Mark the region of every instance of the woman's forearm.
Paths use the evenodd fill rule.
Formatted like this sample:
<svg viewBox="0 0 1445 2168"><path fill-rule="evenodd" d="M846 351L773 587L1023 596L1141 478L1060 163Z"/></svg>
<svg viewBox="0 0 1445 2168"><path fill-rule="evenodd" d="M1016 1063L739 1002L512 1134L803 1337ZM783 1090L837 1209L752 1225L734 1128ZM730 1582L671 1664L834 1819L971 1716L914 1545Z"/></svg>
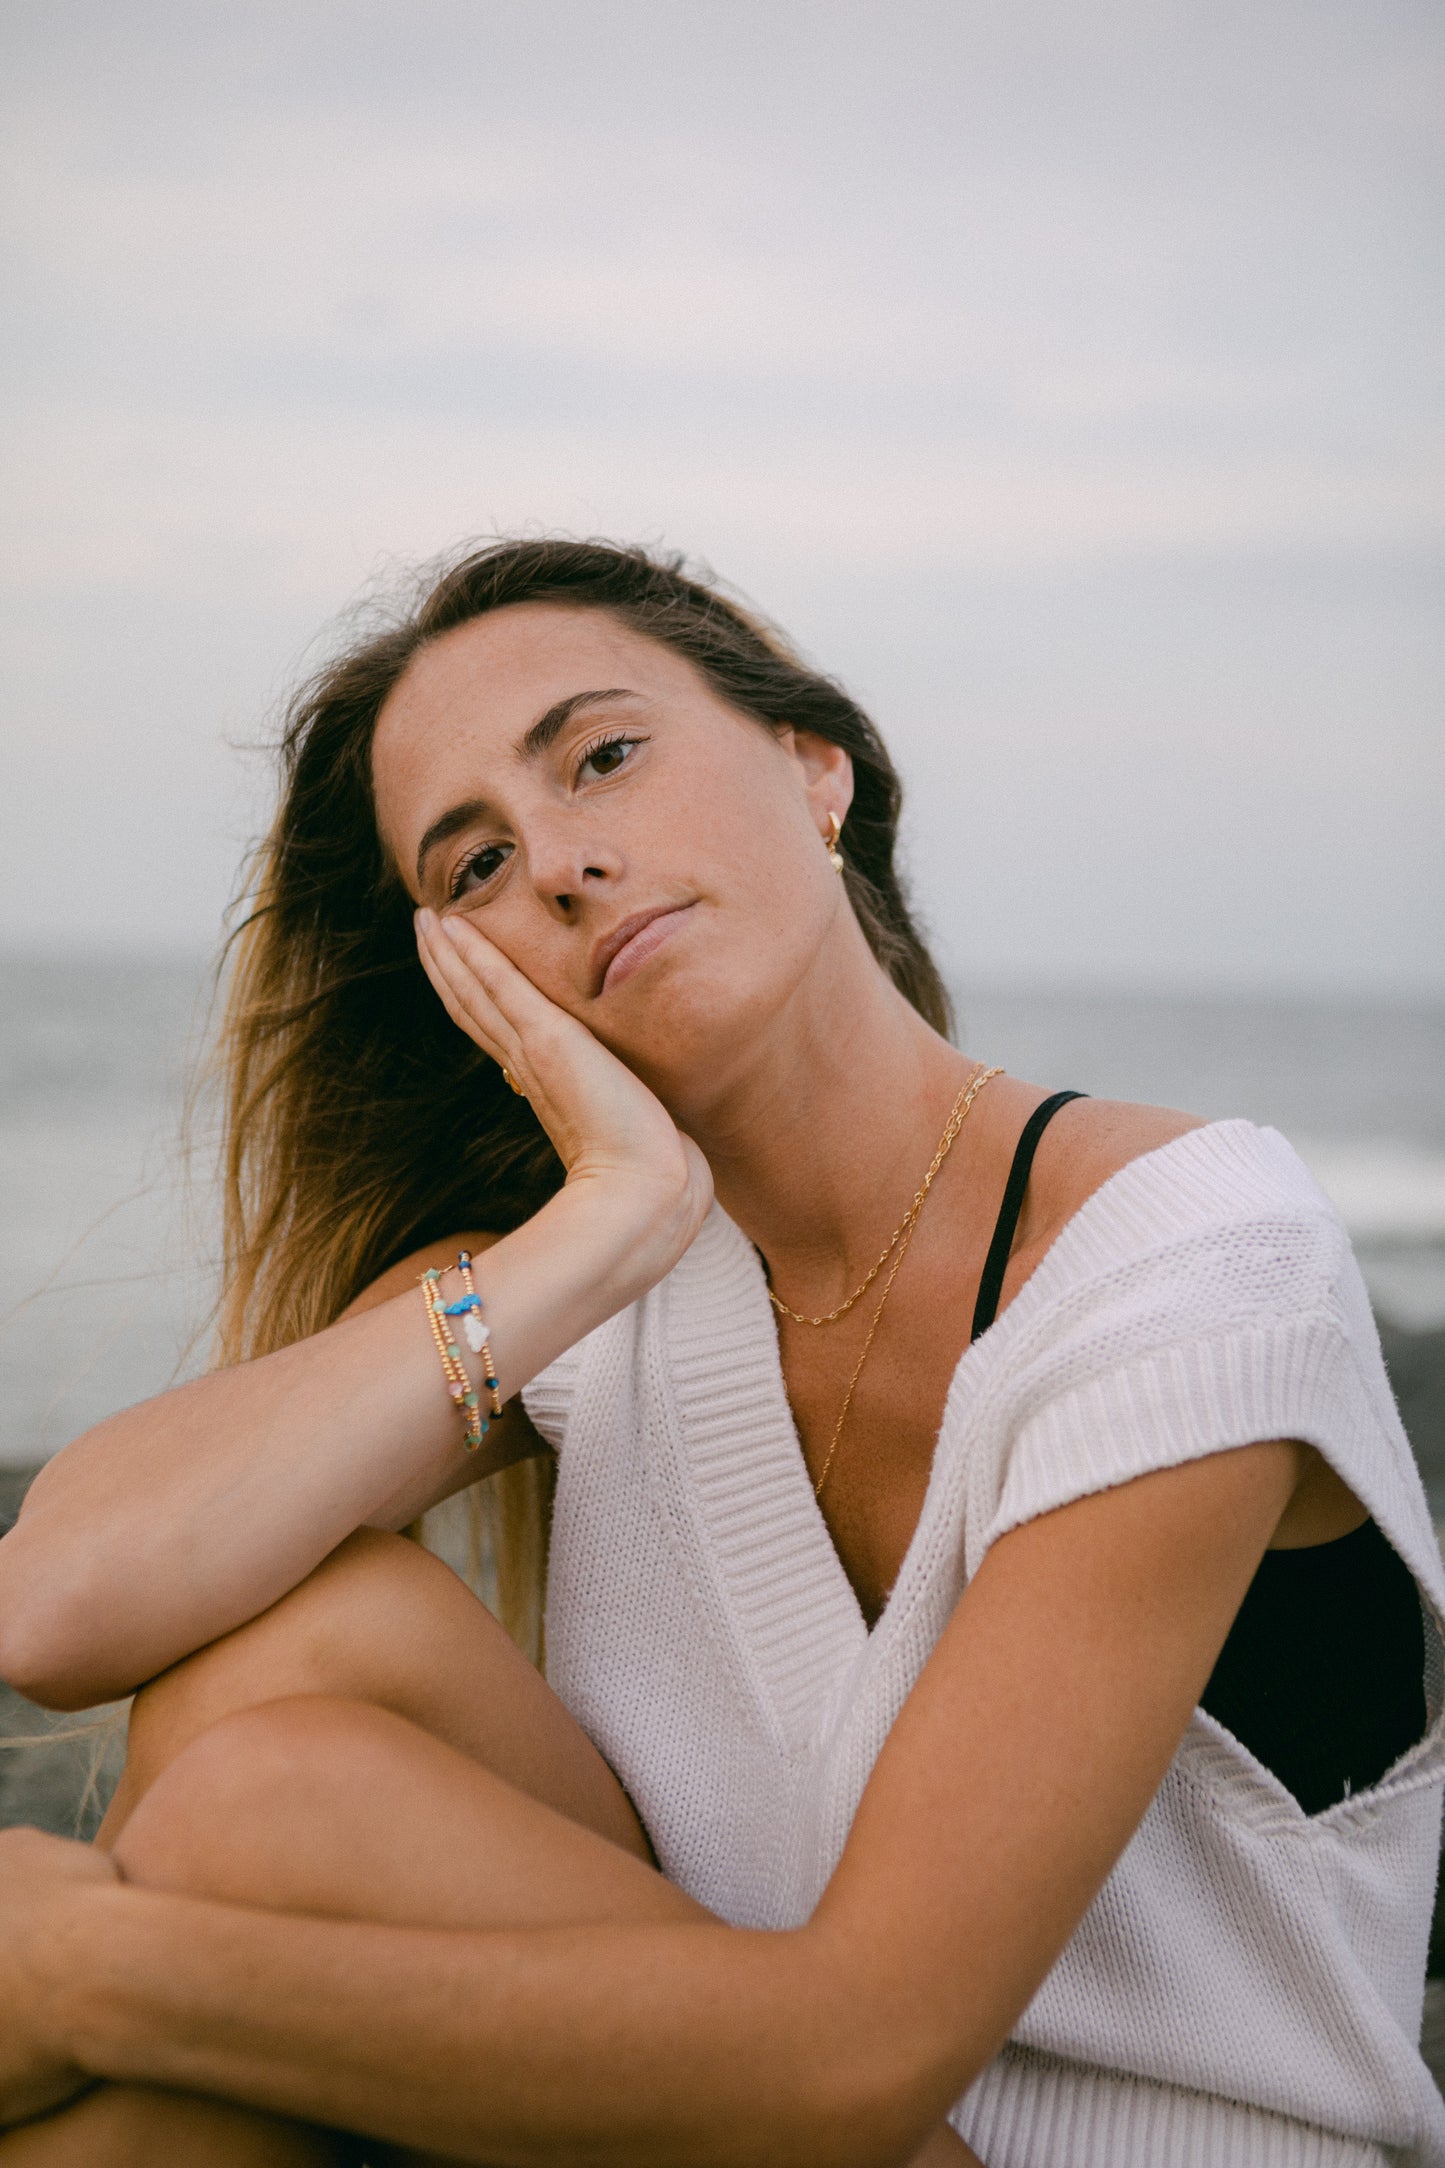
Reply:
<svg viewBox="0 0 1445 2168"><path fill-rule="evenodd" d="M42 1990L55 2052L94 2077L143 2081L196 2090L480 2162L724 2168L806 2159L822 2168L872 2168L910 2158L942 2108L918 2109L914 2075L891 2066L859 1983L843 1983L804 1931L770 1936L711 1926L569 1929L489 1936L304 1920L119 1887L79 1890L47 1942Z"/></svg>
<svg viewBox="0 0 1445 2168"><path fill-rule="evenodd" d="M413 1289L275 1354L203 1378L107 1420L58 1455L37 1480L16 1528L0 1542L0 1673L33 1698L70 1708L116 1697L280 1599L359 1525L403 1525L471 1472L417 1291ZM669 1267L677 1250L667 1194L580 1181L488 1251L478 1268L503 1393L509 1396L565 1348L639 1294Z"/></svg>

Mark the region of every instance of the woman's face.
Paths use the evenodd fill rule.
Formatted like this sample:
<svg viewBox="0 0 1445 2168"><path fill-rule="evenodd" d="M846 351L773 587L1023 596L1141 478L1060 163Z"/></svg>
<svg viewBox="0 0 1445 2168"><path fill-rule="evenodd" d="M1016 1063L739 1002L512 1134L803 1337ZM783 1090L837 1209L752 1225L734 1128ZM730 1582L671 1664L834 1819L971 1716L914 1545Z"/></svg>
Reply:
<svg viewBox="0 0 1445 2168"><path fill-rule="evenodd" d="M373 774L380 831L414 900L441 913L463 911L536 985L660 1088L723 1082L788 1004L827 944L862 941L824 847L829 812L845 815L852 790L848 755L813 735L773 731L727 707L683 659L599 610L538 603L510 606L453 630L419 652L384 705L374 737Z"/></svg>

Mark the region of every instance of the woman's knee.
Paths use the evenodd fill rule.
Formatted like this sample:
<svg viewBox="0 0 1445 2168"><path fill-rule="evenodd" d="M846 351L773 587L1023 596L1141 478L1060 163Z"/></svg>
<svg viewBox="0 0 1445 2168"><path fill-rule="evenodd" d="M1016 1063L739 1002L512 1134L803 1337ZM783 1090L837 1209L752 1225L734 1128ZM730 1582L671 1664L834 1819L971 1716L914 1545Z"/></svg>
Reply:
<svg viewBox="0 0 1445 2168"><path fill-rule="evenodd" d="M140 1799L115 1842L114 1856L123 1876L151 1888L252 1905L317 1908L318 1872L334 1849L339 1801L374 1794L399 1759L399 1749L417 1738L414 1727L371 1704L322 1696L293 1696L234 1710L182 1748Z"/></svg>
<svg viewBox="0 0 1445 2168"><path fill-rule="evenodd" d="M165 1672L138 1693L132 1719L135 1733L178 1731L189 1738L246 1702L296 1693L353 1692L376 1674L395 1674L399 1642L406 1641L410 1613L476 1603L449 1568L414 1542L383 1531L359 1529L350 1536L289 1593L255 1617Z"/></svg>
<svg viewBox="0 0 1445 2168"><path fill-rule="evenodd" d="M101 1841L111 1842L138 1800L179 1752L233 1712L261 1702L297 1695L333 1694L393 1703L405 1699L413 1666L412 1645L423 1643L422 1619L434 1626L449 1615L484 1633L489 1615L447 1566L412 1541L381 1531L360 1529L347 1539L289 1594L247 1623L186 1658L140 1690L132 1707L126 1771Z"/></svg>
<svg viewBox="0 0 1445 2168"><path fill-rule="evenodd" d="M645 1859L651 1857L645 1833L614 1774L554 1693L489 1612L450 1568L412 1541L363 1529L344 1542L297 1589L254 1620L198 1652L142 1690L133 1709L127 1765L98 1841L112 1846L141 1799L178 1755L232 1714L299 1695L369 1703L404 1719L516 1787Z"/></svg>
<svg viewBox="0 0 1445 2168"><path fill-rule="evenodd" d="M140 1802L114 1848L123 1876L152 1889L281 1912L418 1927L519 1927L567 1921L691 1917L698 1909L651 1868L576 1819L547 1805L405 1718L369 1703L298 1696L230 1714L177 1756Z"/></svg>

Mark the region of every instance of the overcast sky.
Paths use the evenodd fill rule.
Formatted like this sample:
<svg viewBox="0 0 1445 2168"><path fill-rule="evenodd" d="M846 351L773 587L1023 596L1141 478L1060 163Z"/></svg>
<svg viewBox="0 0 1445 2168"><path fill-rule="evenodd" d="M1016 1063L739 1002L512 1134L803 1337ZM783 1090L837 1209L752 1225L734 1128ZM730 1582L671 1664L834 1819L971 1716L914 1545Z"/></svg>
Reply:
<svg viewBox="0 0 1445 2168"><path fill-rule="evenodd" d="M0 942L207 945L265 801L265 763L246 755L326 622L386 566L519 525L658 540L696 552L755 598L871 705L911 784L909 847L917 892L954 975L979 980L1445 993L1442 353L1445 13L1435 0L1198 0L1198 4L744 0L523 0L232 0L224 7L114 0L7 0L0 26L6 406L0 588L6 762L0 805Z"/></svg>

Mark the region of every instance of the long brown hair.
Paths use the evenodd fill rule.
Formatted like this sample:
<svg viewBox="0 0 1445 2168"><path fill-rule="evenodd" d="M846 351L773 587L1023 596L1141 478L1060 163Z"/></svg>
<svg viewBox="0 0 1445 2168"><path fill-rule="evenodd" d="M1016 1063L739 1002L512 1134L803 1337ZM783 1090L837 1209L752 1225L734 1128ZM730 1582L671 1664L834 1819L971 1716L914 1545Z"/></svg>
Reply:
<svg viewBox="0 0 1445 2168"><path fill-rule="evenodd" d="M220 1048L225 1104L225 1205L220 1353L227 1362L266 1352L323 1328L379 1273L425 1243L471 1229L507 1232L536 1211L561 1182L561 1165L529 1107L508 1089L496 1065L450 1023L416 959L411 901L378 836L371 779L371 740L382 705L421 646L454 628L510 604L541 601L600 610L684 657L727 705L766 726L805 729L848 750L854 769L854 799L840 839L848 895L875 956L913 1006L943 1033L951 1023L947 992L914 924L893 862L902 786L874 725L838 684L806 667L777 631L685 568L684 560L605 542L509 540L467 553L384 611L294 696L281 739L282 786L276 820L250 865L245 913L231 938ZM527 1462L485 1485L500 1609L521 1640L536 1643L547 1495L546 1472Z"/></svg>

